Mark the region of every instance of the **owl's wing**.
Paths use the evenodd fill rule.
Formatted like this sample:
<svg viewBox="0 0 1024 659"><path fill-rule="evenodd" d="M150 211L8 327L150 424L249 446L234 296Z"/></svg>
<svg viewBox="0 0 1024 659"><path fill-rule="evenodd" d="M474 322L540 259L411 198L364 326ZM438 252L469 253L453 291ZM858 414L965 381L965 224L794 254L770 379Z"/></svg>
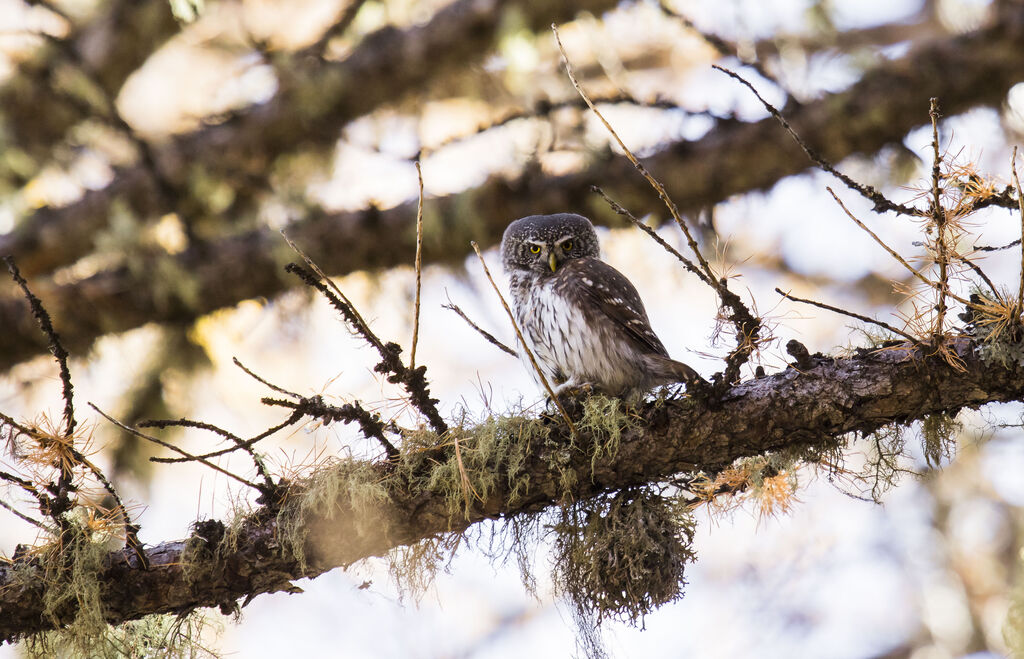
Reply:
<svg viewBox="0 0 1024 659"><path fill-rule="evenodd" d="M628 279L613 267L595 258L586 257L567 261L555 275L558 279L556 286L567 299L577 301L579 309L585 314L590 325L610 321L615 328L621 330L626 338L634 342L641 353L654 353L667 357L667 350L652 329L643 304L637 291Z"/></svg>

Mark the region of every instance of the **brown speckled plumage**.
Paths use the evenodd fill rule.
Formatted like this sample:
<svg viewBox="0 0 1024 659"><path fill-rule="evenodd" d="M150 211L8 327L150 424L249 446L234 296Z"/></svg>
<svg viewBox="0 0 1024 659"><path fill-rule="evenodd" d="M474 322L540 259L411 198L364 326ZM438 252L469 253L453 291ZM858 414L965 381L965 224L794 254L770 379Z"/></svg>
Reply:
<svg viewBox="0 0 1024 659"><path fill-rule="evenodd" d="M657 385L700 378L688 365L672 360L651 327L642 302L635 288L624 275L600 260L597 235L590 221L580 215L566 214L522 217L508 226L502 240L503 265L509 277L513 306L525 340L547 378L560 390L587 385L610 395L627 396L641 393ZM534 373L532 366L525 360L529 372Z"/></svg>

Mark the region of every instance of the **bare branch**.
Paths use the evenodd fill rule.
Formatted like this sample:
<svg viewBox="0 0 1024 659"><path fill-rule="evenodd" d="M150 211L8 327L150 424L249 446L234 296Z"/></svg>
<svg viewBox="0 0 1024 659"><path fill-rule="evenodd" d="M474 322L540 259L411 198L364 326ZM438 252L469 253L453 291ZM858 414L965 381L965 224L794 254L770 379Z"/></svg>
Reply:
<svg viewBox="0 0 1024 659"><path fill-rule="evenodd" d="M936 342L942 341L947 307L946 297L948 292L948 264L949 260L946 242L946 227L947 223L946 212L942 205L941 196L941 171L942 157L940 151L938 128L939 107L937 98L932 97L930 101L929 117L931 121L933 137L932 145L933 149L932 180L932 201L930 211L931 217L936 229L937 261L939 272L939 279L937 287L938 297L936 308L937 313L933 330L934 338Z"/></svg>
<svg viewBox="0 0 1024 659"><path fill-rule="evenodd" d="M347 299L332 292L314 273L304 269L295 264L288 264L286 271L297 276L307 285L319 291L336 308L355 331L369 343L378 350L382 360L375 368L376 372L386 375L389 382L402 384L414 406L425 416L433 429L439 434L444 434L448 429L436 406L438 400L431 397L425 375L426 367L408 368L403 364L399 356L402 348L394 342L383 343L372 331L356 310Z"/></svg>
<svg viewBox="0 0 1024 659"><path fill-rule="evenodd" d="M76 423L74 416L73 395L73 387L67 361L69 356L62 344L59 336L54 328L49 315L39 299L31 292L26 281L21 275L12 256L2 257L14 281L18 284L30 306L32 313L49 342L49 348L58 363L63 390L64 408L65 436L69 437L73 434Z"/></svg>
<svg viewBox="0 0 1024 659"><path fill-rule="evenodd" d="M519 346L526 355L553 403L556 407L573 435L578 435L575 425L562 405L555 392L539 365L535 357L529 348L515 319L514 315L492 277L476 241L471 243L487 278L498 297L512 324L519 342Z"/></svg>
<svg viewBox="0 0 1024 659"><path fill-rule="evenodd" d="M263 460L252 448L253 442L244 440L231 432L209 423L182 418L177 420L146 420L137 424L139 428L150 428L165 429L169 427L195 428L210 431L233 443L235 449L242 450L248 454L253 461L258 472L263 479L264 485L260 490L265 494L271 494L277 489L277 485L274 481Z"/></svg>
<svg viewBox="0 0 1024 659"><path fill-rule="evenodd" d="M554 464L549 450L529 451L518 472L529 478L530 489L512 499L508 474L500 470L484 500L471 499L469 511L452 513L445 494L425 491L407 492L408 481L379 472L389 496L374 508L371 522L352 508L346 489L312 516L298 520L307 560L302 563L282 549L278 526L283 520L260 509L240 522L231 543L213 543L202 556L186 555L187 542L170 542L146 549L152 569L144 572L126 551L111 553L98 577L101 583L119 586L100 589L106 618L111 624L156 612L185 610L291 588L291 579L307 577L440 534L459 533L478 521L551 506L568 496L575 500L698 471L715 474L738 458L779 450L827 449L842 446L848 433L870 433L891 423L905 423L940 412L982 405L991 401L1024 400L1024 377L1016 364L1009 368L980 361L970 340L955 339L948 346L964 358L967 369L958 372L932 350L897 347L845 357L811 358L810 369L787 370L734 386L714 407L665 401L636 408L631 426L623 431L617 454L595 458L585 451L563 451L568 444L567 428L553 428L552 440L567 460ZM17 577L0 562L0 638L6 639L54 626L55 621L42 615L42 588L16 589L3 587ZM300 497L304 483L295 482L291 492ZM567 473L575 476L568 492L563 483Z"/></svg>
<svg viewBox="0 0 1024 659"><path fill-rule="evenodd" d="M897 252L890 247L876 234L855 216L848 209L830 187L826 187L827 190L841 207L845 214L870 236L889 254L919 280L930 288L935 288L940 285L925 276L908 262ZM970 302L952 293L947 291L947 295L961 303L970 306Z"/></svg>
<svg viewBox="0 0 1024 659"><path fill-rule="evenodd" d="M22 513L9 504L1 500L0 501L0 506L7 510L19 518L43 530L47 530L47 527L41 522Z"/></svg>
<svg viewBox="0 0 1024 659"><path fill-rule="evenodd" d="M1015 186L1017 193L1018 211L1020 215L1021 223L1022 238L1024 238L1024 195L1018 175L1016 166L1017 146L1014 146L1011 161L1011 169ZM1017 300L1018 308L1024 311L1024 247L1021 248L1021 269Z"/></svg>
<svg viewBox="0 0 1024 659"><path fill-rule="evenodd" d="M633 166L644 178L654 190L686 237L689 245L697 259L702 270L706 275L708 281L717 281L717 276L701 253L698 245L686 223L679 212L678 208L669 196L662 184L652 176L645 166L637 159L591 100L577 78L560 38L557 28L553 23L552 29L568 76L573 86L586 103L590 110L595 114L615 140Z"/></svg>
<svg viewBox="0 0 1024 659"><path fill-rule="evenodd" d="M203 458L193 455L170 443L137 430L118 421L98 408L97 406L90 402L89 406L95 411L110 422L125 431L133 435L169 449L183 456L189 460L198 462L238 482L262 493L262 487L234 474Z"/></svg>
<svg viewBox="0 0 1024 659"><path fill-rule="evenodd" d="M237 358L233 357L232 360L235 365L248 375L265 386L279 393L295 398L300 398L300 395L296 393L288 391L271 383L258 375L241 363Z"/></svg>
<svg viewBox="0 0 1024 659"><path fill-rule="evenodd" d="M914 336L887 323L853 312L837 307L823 303L807 299L797 297L783 291L779 288L775 288L776 292L785 298L793 301L810 305L859 320L863 322L875 325L884 329L892 333L903 337L916 346L921 347L928 347L922 341Z"/></svg>
<svg viewBox="0 0 1024 659"><path fill-rule="evenodd" d="M714 289L715 285L704 272L659 236L655 230L635 217L629 210L623 207L612 199L598 186L594 185L590 188L605 200L615 213L626 218L635 226L642 230L657 243L681 262L685 268Z"/></svg>
<svg viewBox="0 0 1024 659"><path fill-rule="evenodd" d="M284 421L272 427L249 439L245 440L239 445L195 456L195 458L208 459L225 455L246 447L250 447L262 440L289 426L298 422L305 415L300 411L296 411ZM171 463L192 461L193 457L172 458L156 457L152 457L148 460L158 463ZM302 399L296 395L296 399Z"/></svg>
<svg viewBox="0 0 1024 659"><path fill-rule="evenodd" d="M364 436L370 439L375 439L384 447L389 462L395 462L401 453L387 438L384 433L386 425L377 413L372 413L364 409L358 401L344 404L340 407L326 404L320 396L305 397L298 401L291 401L269 398L264 398L260 401L266 405L293 409L295 413L320 419L326 423L337 422L349 423L356 422L359 426Z"/></svg>
<svg viewBox="0 0 1024 659"><path fill-rule="evenodd" d="M834 168L831 164L810 147L806 143L792 127L779 110L765 100L751 83L735 72L718 65L712 65L712 68L719 70L747 87L757 98L771 115L775 118L797 143L810 159L821 169L833 175L841 181L849 188L873 202L875 212L883 212L890 211L905 215L919 216L920 212L915 208L895 203L890 200L871 186L862 185Z"/></svg>
<svg viewBox="0 0 1024 659"><path fill-rule="evenodd" d="M1000 251L1012 248L1022 244L1022 240L1019 238L1001 246L990 246L976 245L972 247L976 251L989 252L996 251Z"/></svg>
<svg viewBox="0 0 1024 659"><path fill-rule="evenodd" d="M663 186L634 155L590 99L576 77L560 39L556 25L551 26L570 81L591 110L600 120L606 129L614 138L633 166L656 192L658 196L682 231L705 276L700 278L718 293L721 305L731 310L730 320L736 328L737 347L726 357L726 367L717 384L718 393L722 393L728 385L738 381L741 367L749 358L758 345L761 328L760 319L754 316L738 296L727 288L727 279L718 277L702 254L696 241L674 202Z"/></svg>
<svg viewBox="0 0 1024 659"><path fill-rule="evenodd" d="M480 327L467 316L460 307L453 303L449 297L449 303L441 307L450 310L454 312L489 342L504 352L514 357L518 357L517 352L500 341L490 333Z"/></svg>
<svg viewBox="0 0 1024 659"><path fill-rule="evenodd" d="M415 269L416 279L412 344L410 354L410 368L415 369L420 317L421 285L422 259L422 241L423 203L424 193L422 171L418 160L415 164L418 181L418 199L416 219L416 246Z"/></svg>

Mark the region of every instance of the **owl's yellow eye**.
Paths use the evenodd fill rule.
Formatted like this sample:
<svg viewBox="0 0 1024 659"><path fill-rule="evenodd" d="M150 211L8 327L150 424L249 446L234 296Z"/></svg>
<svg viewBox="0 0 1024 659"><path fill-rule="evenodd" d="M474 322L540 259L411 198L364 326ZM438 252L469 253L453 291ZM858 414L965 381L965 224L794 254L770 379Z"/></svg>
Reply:
<svg viewBox="0 0 1024 659"><path fill-rule="evenodd" d="M567 240L562 243L561 244L562 249L564 252L568 252L572 250L573 246L573 242L571 240Z"/></svg>
<svg viewBox="0 0 1024 659"><path fill-rule="evenodd" d="M530 246L530 252L533 254L539 254L541 250L541 246L535 244Z"/></svg>

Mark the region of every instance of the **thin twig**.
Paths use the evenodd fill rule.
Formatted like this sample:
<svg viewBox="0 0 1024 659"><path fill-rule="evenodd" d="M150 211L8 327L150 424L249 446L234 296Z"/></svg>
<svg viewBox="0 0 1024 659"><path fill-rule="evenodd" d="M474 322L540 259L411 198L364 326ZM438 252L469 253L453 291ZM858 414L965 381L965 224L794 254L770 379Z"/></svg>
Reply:
<svg viewBox="0 0 1024 659"><path fill-rule="evenodd" d="M1001 251L1018 246L1022 244L1022 239L1018 238L1002 246L994 246L974 245L972 250L977 251L986 252Z"/></svg>
<svg viewBox="0 0 1024 659"><path fill-rule="evenodd" d="M137 556L143 569L148 571L149 561L143 549L143 545L138 538L138 532L141 528L138 524L133 522L119 494L100 469L93 464L83 453L72 447L71 452L74 458L89 469L94 476L111 496L124 519L126 544Z"/></svg>
<svg viewBox="0 0 1024 659"><path fill-rule="evenodd" d="M820 308L853 318L868 323L873 324L905 338L916 346L923 347L927 347L921 341L908 333L884 322L834 306L811 300L797 297L783 291L779 288L775 288L776 292L785 298L793 301L806 304Z"/></svg>
<svg viewBox="0 0 1024 659"><path fill-rule="evenodd" d="M48 531L47 527L41 522L24 514L17 510L12 506L1 500L0 501L0 506L7 510L24 521L34 525L43 530Z"/></svg>
<svg viewBox="0 0 1024 659"><path fill-rule="evenodd" d="M480 327L467 316L460 307L453 303L449 296L447 305L442 305L442 308L450 310L454 312L458 315L468 324L488 341L504 352L514 357L519 357L515 351L488 332Z"/></svg>
<svg viewBox="0 0 1024 659"><path fill-rule="evenodd" d="M262 384L275 391L294 398L302 398L298 393L291 392L271 383L258 375L241 363L237 358L233 357L233 363L244 372L248 375Z"/></svg>
<svg viewBox="0 0 1024 659"><path fill-rule="evenodd" d="M961 261L973 270L984 282L994 294L997 294L997 289L994 283L984 272L981 267L965 256L957 254L953 254L957 259Z"/></svg>
<svg viewBox="0 0 1024 659"><path fill-rule="evenodd" d="M695 264L684 256L668 243L652 228L638 219L628 210L609 197L598 185L592 185L591 190L601 196L614 212L626 218L633 224L642 230L657 243L681 262L685 268L697 276L705 283L715 288L715 286Z"/></svg>
<svg viewBox="0 0 1024 659"><path fill-rule="evenodd" d="M33 482L5 471L0 471L0 480L4 480L16 485L23 489L34 497L38 499L41 495Z"/></svg>
<svg viewBox="0 0 1024 659"><path fill-rule="evenodd" d="M1022 187L1018 175L1016 165L1017 146L1014 146L1011 162L1011 168L1017 193L1018 208L1021 218L1022 239L1024 239L1024 196L1022 196ZM1017 301L1018 309L1024 310L1024 246L1022 246L1021 253L1021 269Z"/></svg>
<svg viewBox="0 0 1024 659"><path fill-rule="evenodd" d="M414 311L414 319L412 343L410 355L410 368L415 369L420 317L421 290L422 254L422 232L423 212L424 190L422 172L420 163L418 160L415 164L418 178L418 199L416 221L416 244L415 267L416 281Z"/></svg>
<svg viewBox="0 0 1024 659"><path fill-rule="evenodd" d="M76 423L74 416L73 397L73 386L71 380L70 371L67 363L69 355L64 348L48 314L39 299L32 293L11 256L4 256L4 260L12 277L22 290L30 306L33 315L39 324L43 332L48 338L50 351L54 356L58 363L63 390L65 427L64 436L69 438L73 433Z"/></svg>
<svg viewBox="0 0 1024 659"><path fill-rule="evenodd" d="M938 129L939 106L937 98L931 97L930 102L929 115L931 120L933 136L932 194L931 215L936 228L937 254L939 273L937 311L935 325L933 329L935 341L941 340L944 326L947 307L946 296L948 289L948 258L946 240L946 214L941 202L941 169L942 159L940 151Z"/></svg>
<svg viewBox="0 0 1024 659"><path fill-rule="evenodd" d="M89 406L110 422L133 435L169 449L182 455L190 460L198 462L241 483L262 493L262 488L230 472L207 460L189 453L170 443L142 432L124 424L107 414L90 402Z"/></svg>
<svg viewBox="0 0 1024 659"><path fill-rule="evenodd" d="M304 283L320 292L342 315L353 329L377 350L383 360L375 366L375 371L384 374L392 374L386 379L393 383L401 383L409 395L410 401L428 420L433 430L440 435L448 431L448 427L437 408L438 399L434 399L430 395L425 374L427 367L407 368L399 357L402 347L393 342L383 343L370 328L357 309L334 282L328 278L318 266L292 241L282 232L285 240L302 258L319 279L295 264L289 264L285 267L286 271L299 277Z"/></svg>
<svg viewBox="0 0 1024 659"><path fill-rule="evenodd" d="M265 488L264 492L268 494L274 492L278 486L274 482L272 477L263 460L254 450L251 443L224 429L209 423L182 418L177 420L147 420L139 423L137 427L165 429L169 427L193 428L210 431L235 444L234 448L245 451L253 461L259 473L264 480Z"/></svg>
<svg viewBox="0 0 1024 659"><path fill-rule="evenodd" d="M725 278L719 278L701 252L694 237L675 204L661 183L655 179L641 162L634 155L591 100L577 78L562 43L556 26L552 24L552 29L569 78L573 86L616 141L634 167L656 192L676 223L680 227L706 278L700 278L717 292L722 306L732 310L728 319L736 328L737 347L726 357L726 366L720 380L715 384L719 393L739 379L740 369L757 347L762 322L748 309L739 296L729 290Z"/></svg>
<svg viewBox="0 0 1024 659"><path fill-rule="evenodd" d="M797 143L809 158L821 169L831 174L840 180L849 188L860 194L874 203L875 212L892 211L902 215L920 216L920 212L915 208L893 202L871 186L862 185L834 168L835 167L807 145L784 117L779 110L765 100L751 83L738 74L724 67L715 64L711 67L716 69L738 81L749 89L753 93L766 109L782 126Z"/></svg>
<svg viewBox="0 0 1024 659"><path fill-rule="evenodd" d="M899 263L918 279L931 288L936 288L938 284L929 279L905 260L900 254L891 248L876 234L855 216L845 205L830 187L825 188L833 197L848 217L870 236ZM956 295L951 292L946 292L950 297L966 305L971 305L971 303Z"/></svg>
<svg viewBox="0 0 1024 659"><path fill-rule="evenodd" d="M64 402L64 438L68 440L70 456L78 463L85 466L111 496L124 518L127 543L138 556L144 569L148 568L148 562L137 535L140 527L133 522L119 494L101 470L74 446L74 432L77 425L75 418L73 400L73 386L68 364L69 354L63 346L50 318L41 301L30 290L27 282L21 275L12 257L6 256L4 260L12 277L22 290L41 329L49 341L49 347L58 364ZM49 507L59 526L65 523L60 514L70 506L70 494L74 478L73 467L58 458L55 464L60 473L56 505ZM3 419L21 432L28 430L26 434L38 440L39 435L5 418Z"/></svg>
<svg viewBox="0 0 1024 659"><path fill-rule="evenodd" d="M303 397L299 402L287 401L264 397L261 401L264 405L284 407L306 416L322 419L325 423L338 422L348 423L357 422L362 432L365 437L378 440L384 448L389 461L394 462L400 457L400 452L387 438L384 433L386 425L377 413L372 413L362 407L359 402L346 403L340 407L326 404L321 396Z"/></svg>
<svg viewBox="0 0 1024 659"><path fill-rule="evenodd" d="M379 340L348 300L334 294L314 273L304 269L296 264L291 263L284 267L286 271L299 277L304 283L320 292L343 316L356 332L377 349L382 361L373 368L376 372L387 375L388 382L402 384L409 396L409 400L427 419L436 434L442 435L449 430L437 407L438 399L431 398L425 374L427 368L422 365L414 369L407 368L399 357L402 347L392 341L385 344Z"/></svg>
<svg viewBox="0 0 1024 659"><path fill-rule="evenodd" d="M299 421L304 414L297 410L284 421L276 425L249 439L243 441L243 445L237 445L196 456L203 459L208 459L222 456L243 448L246 446L250 446ZM189 462L192 458L177 458L149 457L150 462L166 463ZM287 394L291 392L283 392Z"/></svg>
<svg viewBox="0 0 1024 659"><path fill-rule="evenodd" d="M363 338L369 342L380 352L387 352L384 344L370 329L368 324L355 306L339 288L300 247L289 238L282 229L281 234L287 243L302 259L307 266L324 282L344 304L348 310L342 313L350 323Z"/></svg>
<svg viewBox="0 0 1024 659"><path fill-rule="evenodd" d="M474 240L470 242L482 266L487 278L502 304L511 322L518 339L519 345L527 356L544 387L574 436L578 434L571 419L562 405L527 344L510 308L492 277L478 245Z"/></svg>
<svg viewBox="0 0 1024 659"><path fill-rule="evenodd" d="M697 243L674 202L670 198L662 184L653 177L646 168L634 155L589 97L578 80L561 40L557 27L552 23L552 29L565 66L567 75L577 92L602 123L608 132L612 135L631 163L657 193L659 197L683 232L702 269L710 281L718 281L718 277L700 251Z"/></svg>
<svg viewBox="0 0 1024 659"><path fill-rule="evenodd" d="M35 439L35 433L29 428L19 423L9 416L1 412L0 413L0 420L17 431L20 434L22 434Z"/></svg>

